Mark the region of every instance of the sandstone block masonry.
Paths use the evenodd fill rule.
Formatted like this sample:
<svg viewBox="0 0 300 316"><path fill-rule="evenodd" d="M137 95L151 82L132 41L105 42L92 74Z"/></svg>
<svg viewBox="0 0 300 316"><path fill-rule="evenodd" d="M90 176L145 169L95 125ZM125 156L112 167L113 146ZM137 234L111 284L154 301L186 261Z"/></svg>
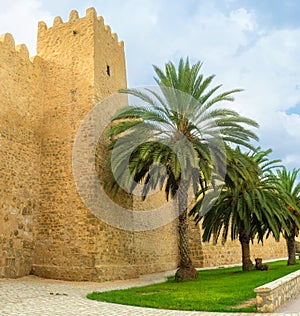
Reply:
<svg viewBox="0 0 300 316"><path fill-rule="evenodd" d="M76 11L71 11L68 22L63 22L60 17L56 17L51 28L41 21L38 28L37 55L31 59L25 45L15 45L13 37L7 33L0 38L0 218L0 277L19 277L30 274L50 278L74 280L91 280L98 281L136 277L140 274L176 269L178 260L176 220L165 226L145 233L129 232L112 227L95 217L85 206L77 193L72 173L72 148L76 132L83 119L96 103L118 90L126 87L126 77L124 45L97 14L94 8L86 10L86 16L81 19ZM198 227L193 227L191 241L193 258L197 266L222 264L240 261L240 254L236 247L224 247L201 244L201 233ZM269 253L268 257L284 256L282 242L279 247L270 248L266 247L264 253ZM126 203L131 206L140 204L129 199ZM138 205L138 209L142 210L147 207Z"/></svg>
<svg viewBox="0 0 300 316"><path fill-rule="evenodd" d="M254 289L256 296L256 300L258 312L265 313L271 313L277 310L281 306L285 304L288 301L294 298L299 294L300 288L300 271L298 270L272 282L263 285Z"/></svg>
<svg viewBox="0 0 300 316"><path fill-rule="evenodd" d="M85 206L77 193L72 172L72 149L75 135L83 119L96 103L122 88L126 88L126 77L124 45L104 22L102 17L97 17L96 11L92 8L86 11L86 16L81 19L76 11L71 11L68 22L63 22L60 17L55 17L52 28L40 21L38 29L37 56L30 59L27 48L23 45L15 46L13 37L8 33L0 39L0 152L1 157L0 168L0 277L20 277L31 273L42 277L76 280L104 280L134 277L143 273L174 269L177 263L177 238L174 223L146 234L129 232L112 227L96 218ZM130 200L126 204L132 204Z"/></svg>

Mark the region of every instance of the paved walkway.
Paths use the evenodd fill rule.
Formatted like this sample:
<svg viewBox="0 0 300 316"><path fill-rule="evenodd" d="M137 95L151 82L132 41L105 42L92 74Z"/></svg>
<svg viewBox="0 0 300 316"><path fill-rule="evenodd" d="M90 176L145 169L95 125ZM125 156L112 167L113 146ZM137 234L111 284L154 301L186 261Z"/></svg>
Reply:
<svg viewBox="0 0 300 316"><path fill-rule="evenodd" d="M280 307L277 311L278 312L286 313L289 312L294 312L298 313L299 316L300 314L300 294L292 301L291 301L284 305Z"/></svg>
<svg viewBox="0 0 300 316"><path fill-rule="evenodd" d="M225 313L193 312L162 310L119 305L100 302L89 300L85 298L86 294L93 291L101 291L115 289L121 289L165 281L165 274L155 274L157 275L146 276L139 279L101 283L83 282L69 282L63 281L42 279L34 276L30 276L15 280L11 279L0 279L0 315L21 316L89 316L145 316L184 316L191 315L216 316L229 315ZM289 304L281 311L288 313L280 315L300 315L300 309L294 310L293 304ZM243 313L230 313L231 316L237 315L248 316L261 316L267 314ZM300 298L296 306L300 307Z"/></svg>

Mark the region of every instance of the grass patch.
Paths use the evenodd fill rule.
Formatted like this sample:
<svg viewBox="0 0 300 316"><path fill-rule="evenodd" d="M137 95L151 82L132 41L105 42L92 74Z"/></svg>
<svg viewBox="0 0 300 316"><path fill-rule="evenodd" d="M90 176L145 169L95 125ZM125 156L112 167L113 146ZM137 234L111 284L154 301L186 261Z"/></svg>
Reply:
<svg viewBox="0 0 300 316"><path fill-rule="evenodd" d="M100 301L128 305L177 310L200 311L231 312L256 312L257 310L254 302L248 306L247 302L251 302L251 299L255 298L254 288L282 277L299 269L300 265L299 263L293 266L287 266L286 260L269 263L270 267L270 271L258 271L242 272L241 267L227 268L199 271L198 275L195 281L180 282L181 283L174 282L174 278L170 277L167 282L158 284L124 290L117 290L105 292L94 292L87 295L87 298Z"/></svg>

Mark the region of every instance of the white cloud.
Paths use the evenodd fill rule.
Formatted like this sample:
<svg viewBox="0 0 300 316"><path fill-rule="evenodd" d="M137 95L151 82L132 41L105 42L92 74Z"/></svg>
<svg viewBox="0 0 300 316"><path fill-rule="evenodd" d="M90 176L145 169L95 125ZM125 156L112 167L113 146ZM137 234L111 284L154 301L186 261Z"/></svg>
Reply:
<svg viewBox="0 0 300 316"><path fill-rule="evenodd" d="M248 11L243 8L240 8L230 13L230 19L235 22L244 30L253 31L255 26L254 20L253 17L253 13L248 12Z"/></svg>
<svg viewBox="0 0 300 316"><path fill-rule="evenodd" d="M286 155L288 156L284 157L283 162L285 164L293 164L297 163L298 164L300 160L300 155L296 156L298 155Z"/></svg>
<svg viewBox="0 0 300 316"><path fill-rule="evenodd" d="M284 119L282 121L288 136L296 139L299 143L300 146L300 137L299 139L300 131L300 116L296 114L287 115L286 113L282 113L282 117L284 117Z"/></svg>
<svg viewBox="0 0 300 316"><path fill-rule="evenodd" d="M7 33L11 33L15 40L16 44L26 44L32 55L35 55L36 46L36 42L37 26L39 20L43 20L48 22L52 18L48 11L43 8L41 2L36 0L16 0L12 2L9 2L1 0L0 3L0 34Z"/></svg>

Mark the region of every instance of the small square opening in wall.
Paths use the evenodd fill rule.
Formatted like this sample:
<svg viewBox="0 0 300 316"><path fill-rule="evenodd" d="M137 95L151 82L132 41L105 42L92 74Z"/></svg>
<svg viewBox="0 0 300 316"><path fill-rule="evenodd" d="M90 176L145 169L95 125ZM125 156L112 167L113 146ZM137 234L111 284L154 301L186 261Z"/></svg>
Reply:
<svg viewBox="0 0 300 316"><path fill-rule="evenodd" d="M110 67L111 66L107 65L106 70L107 75L110 76Z"/></svg>

